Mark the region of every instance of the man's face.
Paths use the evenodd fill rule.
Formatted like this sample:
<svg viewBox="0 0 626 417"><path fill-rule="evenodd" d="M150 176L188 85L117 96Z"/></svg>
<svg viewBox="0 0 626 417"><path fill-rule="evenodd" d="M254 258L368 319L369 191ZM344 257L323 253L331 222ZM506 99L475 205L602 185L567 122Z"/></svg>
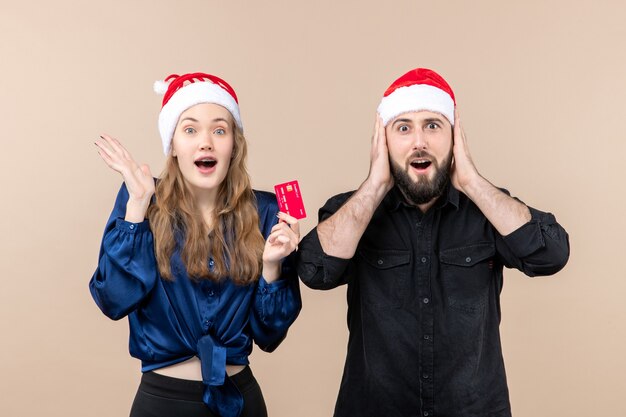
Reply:
<svg viewBox="0 0 626 417"><path fill-rule="evenodd" d="M392 174L397 185L410 202L419 205L431 202L441 195L449 180L449 174L452 157L452 127L449 121L441 114L428 111L417 111L403 114L390 121L386 128L386 134Z"/></svg>

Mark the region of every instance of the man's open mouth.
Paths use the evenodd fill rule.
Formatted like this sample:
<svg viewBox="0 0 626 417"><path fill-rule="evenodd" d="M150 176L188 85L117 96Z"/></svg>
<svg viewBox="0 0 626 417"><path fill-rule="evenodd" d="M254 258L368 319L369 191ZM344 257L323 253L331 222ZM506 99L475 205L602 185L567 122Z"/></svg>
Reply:
<svg viewBox="0 0 626 417"><path fill-rule="evenodd" d="M410 165L414 168L419 170L423 170L428 168L431 164L431 161L424 159L418 159L410 162Z"/></svg>

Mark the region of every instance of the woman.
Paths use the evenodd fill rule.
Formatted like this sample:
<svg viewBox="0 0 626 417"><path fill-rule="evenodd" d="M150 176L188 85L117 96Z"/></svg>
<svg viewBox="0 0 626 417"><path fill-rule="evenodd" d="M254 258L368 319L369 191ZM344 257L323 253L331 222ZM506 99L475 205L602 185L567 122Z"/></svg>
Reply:
<svg viewBox="0 0 626 417"><path fill-rule="evenodd" d="M172 75L158 85L165 94L159 118L159 129L167 162L161 178L155 182L147 165L139 166L124 147L112 137L104 135L96 142L100 156L109 167L121 174L124 180L105 230L97 268L90 282L90 289L95 302L107 316L116 320L128 315L130 326L130 354L142 361L142 379L131 410L131 417L156 416L267 416L261 391L248 366L253 341L265 351L272 351L280 344L302 307L298 282L290 255L296 249L299 238L299 227L296 219L278 211L274 194L252 190L245 165L247 151L236 94L226 82L210 74L194 73L180 76Z"/></svg>

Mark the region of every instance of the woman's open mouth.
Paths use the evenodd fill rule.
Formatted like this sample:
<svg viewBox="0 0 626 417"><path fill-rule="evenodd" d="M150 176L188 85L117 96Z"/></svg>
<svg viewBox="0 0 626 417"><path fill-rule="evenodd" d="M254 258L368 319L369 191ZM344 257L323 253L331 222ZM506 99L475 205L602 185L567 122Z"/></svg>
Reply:
<svg viewBox="0 0 626 417"><path fill-rule="evenodd" d="M194 162L199 167L203 167L210 168L216 165L217 161L212 159L202 159Z"/></svg>
<svg viewBox="0 0 626 417"><path fill-rule="evenodd" d="M207 173L212 171L216 165L218 161L210 157L204 157L206 158L201 158L195 161L194 162L196 166L197 166L201 173Z"/></svg>

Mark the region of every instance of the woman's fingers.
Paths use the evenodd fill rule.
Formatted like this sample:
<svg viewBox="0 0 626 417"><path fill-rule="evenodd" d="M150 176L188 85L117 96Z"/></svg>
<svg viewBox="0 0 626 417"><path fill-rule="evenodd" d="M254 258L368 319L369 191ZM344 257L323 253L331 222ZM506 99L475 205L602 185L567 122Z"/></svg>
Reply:
<svg viewBox="0 0 626 417"><path fill-rule="evenodd" d="M299 225L297 219L294 218L284 213L279 213L278 217L282 220L273 227L267 240L270 245L277 246L282 246L289 251L285 255L291 253L297 246L299 242Z"/></svg>
<svg viewBox="0 0 626 417"><path fill-rule="evenodd" d="M275 244L277 241L281 243L287 243L291 241L297 244L298 240L298 235L292 231L286 226L281 226L278 228L275 227L270 234L267 239L270 244Z"/></svg>
<svg viewBox="0 0 626 417"><path fill-rule="evenodd" d="M125 168L125 164L121 161L119 155L102 141L96 141L95 144L98 148L98 152L106 164L112 169L122 174Z"/></svg>
<svg viewBox="0 0 626 417"><path fill-rule="evenodd" d="M97 148L97 151L103 160L110 168L115 169L116 169L115 164L115 163L111 157L108 149L101 144L96 141L95 144Z"/></svg>
<svg viewBox="0 0 626 417"><path fill-rule="evenodd" d="M141 170L143 174L151 179L152 179L152 175L149 167L147 164L143 164L142 166L141 164Z"/></svg>
<svg viewBox="0 0 626 417"><path fill-rule="evenodd" d="M279 212L277 216L279 220L288 224L290 228L298 237L299 239L300 234L299 227L299 223L298 219L283 212Z"/></svg>
<svg viewBox="0 0 626 417"><path fill-rule="evenodd" d="M120 141L108 135L104 134L100 136L108 145L112 149L123 158L128 160L132 160L132 156L130 154L126 149L121 143Z"/></svg>
<svg viewBox="0 0 626 417"><path fill-rule="evenodd" d="M133 167L137 165L131 155L121 143L116 139L110 136L104 134L100 136L101 140L96 141L96 143L100 143L99 147L106 149L109 155L110 156L121 164L126 165Z"/></svg>
<svg viewBox="0 0 626 417"><path fill-rule="evenodd" d="M98 152L106 164L112 169L120 173L128 189L130 196L135 199L141 199L150 198L154 192L154 184L152 175L148 166L137 164L130 154L118 140L108 135L104 134L94 142L98 149Z"/></svg>

